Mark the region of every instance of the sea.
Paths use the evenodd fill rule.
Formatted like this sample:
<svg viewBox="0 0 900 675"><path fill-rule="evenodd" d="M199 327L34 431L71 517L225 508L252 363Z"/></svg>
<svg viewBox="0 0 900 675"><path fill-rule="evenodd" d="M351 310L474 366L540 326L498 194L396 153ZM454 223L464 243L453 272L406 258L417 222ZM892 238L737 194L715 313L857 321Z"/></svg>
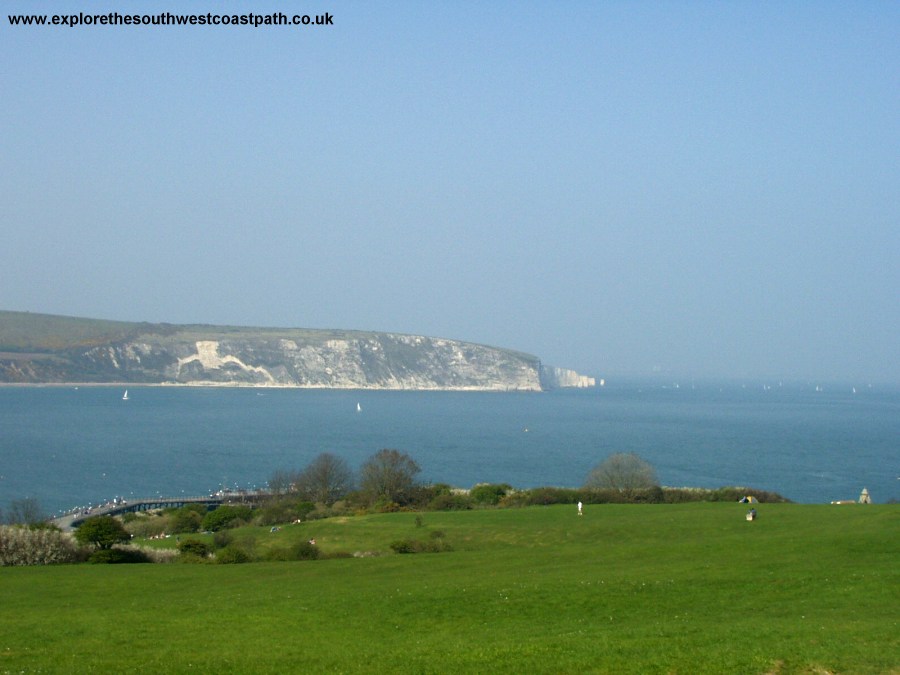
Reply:
<svg viewBox="0 0 900 675"><path fill-rule="evenodd" d="M582 485L591 469L612 453L635 452L653 465L662 485L703 487L742 486L773 491L801 504L857 499L865 487L876 504L900 500L900 387L743 383L672 383L621 381L590 389L543 392L466 392L195 387L173 386L129 387L126 401L123 386L0 387L0 510L15 500L34 497L47 515L120 497L128 499L209 494L220 489L262 489L276 471L302 469L323 451L342 457L354 470L379 449L392 448L406 452L421 466L420 480L467 488L481 482L506 483L518 488Z"/></svg>

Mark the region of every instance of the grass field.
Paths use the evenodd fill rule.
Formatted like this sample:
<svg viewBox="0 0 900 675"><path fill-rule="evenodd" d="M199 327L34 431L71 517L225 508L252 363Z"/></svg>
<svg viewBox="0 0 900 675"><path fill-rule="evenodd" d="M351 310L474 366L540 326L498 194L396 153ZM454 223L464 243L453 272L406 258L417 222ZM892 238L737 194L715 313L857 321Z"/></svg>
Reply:
<svg viewBox="0 0 900 675"><path fill-rule="evenodd" d="M590 505L581 519L570 506L423 514L420 528L411 512L335 519L251 532L259 548L314 537L324 552L381 551L378 557L235 565L88 565L0 569L0 673L177 672L654 673L900 673L900 508L890 506L761 505L757 522L746 522L743 505L697 503L681 505ZM436 554L395 555L388 544L399 537L425 539L439 529L455 551Z"/></svg>

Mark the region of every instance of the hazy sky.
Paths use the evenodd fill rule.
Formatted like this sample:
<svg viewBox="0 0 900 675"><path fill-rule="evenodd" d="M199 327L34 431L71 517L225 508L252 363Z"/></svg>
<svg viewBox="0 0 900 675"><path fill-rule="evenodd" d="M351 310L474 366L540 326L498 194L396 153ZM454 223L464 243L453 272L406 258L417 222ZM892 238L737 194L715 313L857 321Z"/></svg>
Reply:
<svg viewBox="0 0 900 675"><path fill-rule="evenodd" d="M598 377L652 374L900 382L900 5L896 2L439 2L317 1L63 2L6 0L0 20L0 308L127 320L385 330L449 337L518 349ZM8 25L7 13L107 12L185 12L333 14L334 26L314 28L18 28Z"/></svg>

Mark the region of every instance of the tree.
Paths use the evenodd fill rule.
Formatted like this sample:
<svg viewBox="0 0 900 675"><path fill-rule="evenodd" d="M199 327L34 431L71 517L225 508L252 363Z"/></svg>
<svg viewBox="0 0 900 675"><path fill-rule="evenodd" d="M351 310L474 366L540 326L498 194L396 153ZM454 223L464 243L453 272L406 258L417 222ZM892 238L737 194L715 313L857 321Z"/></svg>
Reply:
<svg viewBox="0 0 900 675"><path fill-rule="evenodd" d="M299 477L296 472L282 469L277 469L272 475L268 482L269 492L276 497L293 492L296 490L296 483Z"/></svg>
<svg viewBox="0 0 900 675"><path fill-rule="evenodd" d="M603 488L627 491L657 487L658 482L655 470L650 464L634 453L616 453L608 457L592 469L586 480L585 487L593 489Z"/></svg>
<svg viewBox="0 0 900 675"><path fill-rule="evenodd" d="M199 530L206 511L204 506L204 515L202 515L191 505L187 505L174 511L169 517L169 528L172 533L193 533Z"/></svg>
<svg viewBox="0 0 900 675"><path fill-rule="evenodd" d="M130 541L130 536L120 521L111 516L95 516L84 521L75 531L75 537L78 542L84 545L90 545L100 550L110 550L114 544Z"/></svg>
<svg viewBox="0 0 900 675"><path fill-rule="evenodd" d="M331 504L340 499L352 489L353 479L352 471L347 463L342 459L330 453L321 453L299 475L297 479L297 488L303 498L316 503Z"/></svg>
<svg viewBox="0 0 900 675"><path fill-rule="evenodd" d="M249 521L252 515L249 507L241 506L235 506L224 504L206 514L202 521L201 527L205 530L216 532L223 529L234 527L237 522L242 521Z"/></svg>
<svg viewBox="0 0 900 675"><path fill-rule="evenodd" d="M387 501L404 504L411 498L416 476L420 471L419 465L406 453L393 449L383 449L376 453L365 462L360 470L360 485L363 492L369 495L372 501Z"/></svg>
<svg viewBox="0 0 900 675"><path fill-rule="evenodd" d="M40 505L37 499L33 497L14 500L10 503L9 510L6 516L6 522L9 524L34 525L43 522L47 518Z"/></svg>

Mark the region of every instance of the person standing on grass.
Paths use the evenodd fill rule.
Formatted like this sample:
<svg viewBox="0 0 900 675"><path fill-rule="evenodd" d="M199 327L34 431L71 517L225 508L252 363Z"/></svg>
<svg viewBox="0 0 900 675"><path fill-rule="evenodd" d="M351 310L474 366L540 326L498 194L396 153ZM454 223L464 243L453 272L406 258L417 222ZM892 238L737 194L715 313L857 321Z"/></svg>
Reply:
<svg viewBox="0 0 900 675"><path fill-rule="evenodd" d="M583 505L581 501L580 500L577 504L578 515L581 516L583 515Z"/></svg>

